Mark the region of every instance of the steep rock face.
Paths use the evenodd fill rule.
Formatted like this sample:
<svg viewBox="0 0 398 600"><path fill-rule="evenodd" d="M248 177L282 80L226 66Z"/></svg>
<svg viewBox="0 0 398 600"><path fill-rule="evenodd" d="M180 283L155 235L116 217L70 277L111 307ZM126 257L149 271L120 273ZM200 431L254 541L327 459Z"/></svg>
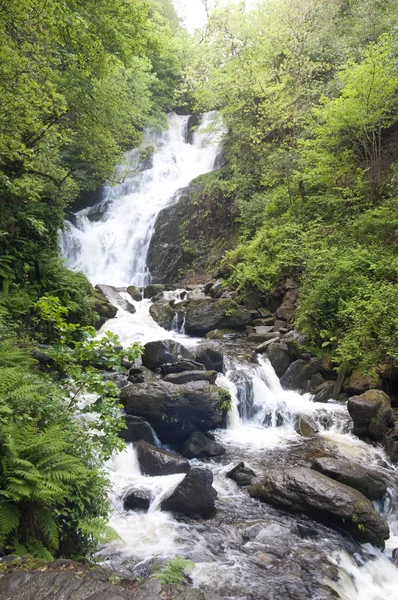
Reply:
<svg viewBox="0 0 398 600"><path fill-rule="evenodd" d="M360 492L313 470L303 467L283 470L277 469L270 470L261 482L248 489L251 496L280 507L309 514L312 518L329 523L345 530L362 543L370 543L379 547L384 548L384 542L389 536L389 529L387 524L378 514L370 501Z"/></svg>
<svg viewBox="0 0 398 600"><path fill-rule="evenodd" d="M188 334L197 335L204 335L212 330L219 329L241 328L250 323L251 319L251 315L249 311L232 300L227 298L217 300L207 299L188 302L186 313L185 329Z"/></svg>
<svg viewBox="0 0 398 600"><path fill-rule="evenodd" d="M174 203L162 210L157 218L147 257L147 263L154 281L173 283L180 281L188 274L192 273L204 277L219 261L226 250L232 247L235 234L235 227L233 215L233 205L223 197L219 187L207 188L202 184L194 183L178 192L174 199ZM204 182L212 179L213 173L200 177Z"/></svg>
<svg viewBox="0 0 398 600"><path fill-rule="evenodd" d="M150 383L128 385L121 392L120 399L125 408L126 413L141 417L148 421L159 436L162 442L173 443L184 441L196 430L205 432L224 425L226 413L220 408L222 401L222 395L219 387L210 385L207 381L199 381L186 384L174 384L161 381Z"/></svg>

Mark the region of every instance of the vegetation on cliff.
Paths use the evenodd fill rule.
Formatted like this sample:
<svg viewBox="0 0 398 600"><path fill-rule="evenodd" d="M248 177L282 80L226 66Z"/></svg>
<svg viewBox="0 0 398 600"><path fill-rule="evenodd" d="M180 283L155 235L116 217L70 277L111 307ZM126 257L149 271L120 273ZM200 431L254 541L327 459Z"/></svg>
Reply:
<svg viewBox="0 0 398 600"><path fill-rule="evenodd" d="M341 367L358 367L365 371L376 369L388 375L398 364L396 304L397 300L397 181L398 129L397 110L398 84L396 28L398 5L395 0L380 3L375 0L332 1L304 0L263 0L249 13L242 4L228 4L213 11L203 35L197 37L195 58L187 71L187 83L198 110L220 109L229 131L225 152L226 165L220 172L219 177L226 201L237 206L241 237L239 245L224 257L223 269L232 284L244 293L257 287L266 297L280 280L292 275L300 283L300 298L296 319L299 326L310 335L314 345L328 352Z"/></svg>

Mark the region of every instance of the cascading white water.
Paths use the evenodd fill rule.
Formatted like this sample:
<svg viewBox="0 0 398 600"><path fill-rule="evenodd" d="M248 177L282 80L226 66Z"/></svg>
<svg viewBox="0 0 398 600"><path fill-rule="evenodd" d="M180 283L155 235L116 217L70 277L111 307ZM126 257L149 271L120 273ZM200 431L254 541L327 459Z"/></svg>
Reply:
<svg viewBox="0 0 398 600"><path fill-rule="evenodd" d="M248 520L247 512L252 510L252 521L269 521L269 533L262 534L273 539L288 532L287 545L295 544L295 552L308 552L309 546L293 537L294 517L290 521L291 530L286 527L286 515L275 523L275 511L269 517L267 505L253 505L247 494L224 475L242 459L259 474L271 464L268 456L275 452L279 461L290 448L302 448L306 442L294 430L294 420L298 414L311 416L319 424L318 438L327 452L371 466L387 465L387 460L381 448L368 445L351 434L348 426L349 418L345 406L337 403L314 404L309 396L283 390L275 373L268 361L260 357L257 364L239 358L228 357L226 373L218 377L217 383L231 392L232 406L227 429L216 431L216 438L226 447L228 459L223 462L195 462L213 471L219 514L228 516L223 524L201 526L187 520L179 521L160 509L160 503L178 484L183 476L145 477L141 475L135 453L131 445L121 454L112 458L108 465L113 485L112 501L115 509L111 524L122 538L103 548L102 554L119 565L131 559L145 562L155 556L167 558L182 556L191 558L197 564L192 575L195 585L220 591L224 588L237 590L237 596L228 594L229 598L246 599L245 594L255 591L262 598L279 585L279 579L268 588L261 587L273 573L256 570L256 551L229 518L229 512L238 510L237 522ZM83 270L92 282L120 286L145 284L149 275L145 271L147 252L156 217L160 210L176 200L175 193L197 176L213 169L220 142L220 135L206 133L205 128L215 119L213 114L206 115L192 145L186 142L187 118L171 114L169 118L169 130L161 135L147 134L144 145L154 145L153 166L117 186L107 188L102 206L106 208L100 221L90 220L91 208L80 211L63 240L64 254L73 268ZM333 548L327 559L339 569L339 580L321 583L335 590L342 600L398 600L398 570L381 551L367 548L365 559L346 553L337 534ZM119 309L116 318L109 320L101 331L112 330L120 336L123 345L173 338L192 349L199 341L183 335L183 324L176 318L172 331L168 332L155 323L149 314L150 300L134 301L135 315L126 310L123 301L132 301L128 294L121 292L115 302ZM397 490L390 490L389 498L379 510L389 521L391 537L387 544L387 556L398 546L398 518L394 514ZM129 489L147 489L152 494L150 511L124 511L123 497ZM319 554L324 550L325 540L321 540L315 548ZM137 159L137 151L128 154L132 165ZM327 550L332 541L328 532L326 540Z"/></svg>
<svg viewBox="0 0 398 600"><path fill-rule="evenodd" d="M168 129L161 134L146 133L143 147L154 146L153 162L152 167L130 177L122 184L106 188L105 197L101 204L106 207L105 212L99 221L90 220L91 208L86 208L76 214L75 224L70 223L62 238L62 252L70 268L83 271L93 284L102 283L118 286L136 285L141 286L149 283L149 275L146 269L146 259L157 215L164 207L177 200L176 193L200 175L212 171L219 151L223 133L222 128L210 131L212 125L216 127L217 113L205 113L198 130L194 133L192 145L187 142L187 127L189 117L171 113L168 117ZM137 152L133 151L127 156L134 165L137 160Z"/></svg>

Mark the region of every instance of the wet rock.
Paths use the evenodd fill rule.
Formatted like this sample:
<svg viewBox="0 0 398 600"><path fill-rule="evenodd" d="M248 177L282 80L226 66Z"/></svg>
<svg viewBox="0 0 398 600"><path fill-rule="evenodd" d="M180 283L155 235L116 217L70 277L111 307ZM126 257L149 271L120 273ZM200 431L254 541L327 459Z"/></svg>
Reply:
<svg viewBox="0 0 398 600"><path fill-rule="evenodd" d="M258 346L256 347L255 352L260 354L264 354L267 350L268 347L272 344L276 342L276 338L272 338L264 342Z"/></svg>
<svg viewBox="0 0 398 600"><path fill-rule="evenodd" d="M127 288L127 292L131 297L134 301L141 301L142 299L142 294L141 289L136 286L132 285Z"/></svg>
<svg viewBox="0 0 398 600"><path fill-rule="evenodd" d="M334 392L335 383L330 381L326 381L317 387L314 391L314 395L312 399L314 402L325 403L330 399L333 398Z"/></svg>
<svg viewBox="0 0 398 600"><path fill-rule="evenodd" d="M175 490L170 497L163 501L161 505L162 510L191 515L211 516L214 511L215 501L215 497L212 490L213 474L209 469L193 468L185 477Z"/></svg>
<svg viewBox="0 0 398 600"><path fill-rule="evenodd" d="M168 331L172 329L173 320L177 312L171 307L170 302L162 300L154 302L151 306L149 310L151 316L155 322Z"/></svg>
<svg viewBox="0 0 398 600"><path fill-rule="evenodd" d="M238 486L242 487L252 485L253 482L257 474L250 468L245 466L244 462L241 462L235 466L232 470L226 473L226 477L236 482Z"/></svg>
<svg viewBox="0 0 398 600"><path fill-rule="evenodd" d="M125 590L117 588L111 584L97 579L87 571L84 566L73 563L76 567L74 571L49 569L45 571L17 571L4 575L0 581L0 600L37 600L41 599L50 600L93 600L133 600L134 596Z"/></svg>
<svg viewBox="0 0 398 600"><path fill-rule="evenodd" d="M372 376L367 375L362 373L358 371L353 371L350 377L345 380L344 385L344 391L350 395L359 395L369 390L374 389L379 389L381 386L381 380L378 375Z"/></svg>
<svg viewBox="0 0 398 600"><path fill-rule="evenodd" d="M215 300L205 299L203 300L192 301L187 304L185 327L186 332L191 335L205 335L210 331L217 329L230 329L241 328L251 322L251 316L248 310L229 299L223 299Z"/></svg>
<svg viewBox="0 0 398 600"><path fill-rule="evenodd" d="M182 359L173 363L166 363L161 366L161 371L162 375L166 375L184 372L191 371L199 371L204 372L206 368L202 364L195 361L186 359ZM202 379L207 379L206 377L202 377Z"/></svg>
<svg viewBox="0 0 398 600"><path fill-rule="evenodd" d="M394 564L398 566L398 548L397 548L392 551L392 560Z"/></svg>
<svg viewBox="0 0 398 600"><path fill-rule="evenodd" d="M295 432L304 437L314 437L319 431L318 425L311 417L304 415L298 415L295 420L294 425Z"/></svg>
<svg viewBox="0 0 398 600"><path fill-rule="evenodd" d="M119 289L113 286L98 284L95 289L100 291L107 300L113 305L133 314L137 311L134 305L120 295Z"/></svg>
<svg viewBox="0 0 398 600"><path fill-rule="evenodd" d="M122 429L118 435L127 442L135 442L143 440L151 444L156 444L156 439L155 434L151 426L142 418L130 415L123 415L126 423L127 429Z"/></svg>
<svg viewBox="0 0 398 600"><path fill-rule="evenodd" d="M217 386L211 386L206 380L179 385L161 381L126 386L120 393L120 400L128 414L142 417L149 422L164 443L175 443L186 440L195 430L204 432L225 426L226 413L221 407L223 394Z"/></svg>
<svg viewBox="0 0 398 600"><path fill-rule="evenodd" d="M222 279L218 279L211 287L208 293L212 298L216 299L220 298L225 290L225 281Z"/></svg>
<svg viewBox="0 0 398 600"><path fill-rule="evenodd" d="M276 319L274 325L274 330L277 331L285 331L287 328L287 322L282 320Z"/></svg>
<svg viewBox="0 0 398 600"><path fill-rule="evenodd" d="M276 314L277 318L286 322L290 321L293 317L295 313L296 308L295 303L291 300L287 300L282 303L282 305L277 309Z"/></svg>
<svg viewBox="0 0 398 600"><path fill-rule="evenodd" d="M151 494L149 490L143 490L138 489L136 490L131 490L124 495L123 501L123 505L125 510L135 510L137 509L148 510L151 502Z"/></svg>
<svg viewBox="0 0 398 600"><path fill-rule="evenodd" d="M291 390L297 390L299 391L304 389L305 382L310 380L313 375L321 370L321 361L316 358L311 358L309 359L299 359L293 362L288 368L281 379L281 384L284 389Z"/></svg>
<svg viewBox="0 0 398 600"><path fill-rule="evenodd" d="M283 336L283 342L287 345L289 353L293 359L298 358L301 352L302 352L302 348L308 344L309 340L308 336L297 330L293 329Z"/></svg>
<svg viewBox="0 0 398 600"><path fill-rule="evenodd" d="M190 469L189 461L182 456L165 450L152 445L145 441L139 441L134 444L141 472L145 475L154 476L168 475L182 473L187 473Z"/></svg>
<svg viewBox="0 0 398 600"><path fill-rule="evenodd" d="M253 326L255 327L270 326L274 326L275 321L275 317L271 316L264 318L255 318L253 321Z"/></svg>
<svg viewBox="0 0 398 600"><path fill-rule="evenodd" d="M94 309L98 314L100 318L97 325L98 329L104 324L107 320L115 317L117 313L117 308L108 300L104 294L97 286L94 290Z"/></svg>
<svg viewBox="0 0 398 600"><path fill-rule="evenodd" d="M292 360L289 354L287 346L283 343L275 342L266 347L266 354L279 379L283 375L291 364Z"/></svg>
<svg viewBox="0 0 398 600"><path fill-rule="evenodd" d="M130 367L128 375L128 379L127 377L129 383L144 383L145 381L145 377L143 369L138 368L134 367Z"/></svg>
<svg viewBox="0 0 398 600"><path fill-rule="evenodd" d="M381 440L393 419L392 411L389 397L383 392L379 390L369 390L361 395L351 397L348 402L348 410L354 423L354 428L353 433L359 437L367 437L374 440Z"/></svg>
<svg viewBox="0 0 398 600"><path fill-rule="evenodd" d="M248 492L251 496L287 510L307 513L313 518L330 524L346 531L362 543L370 543L380 548L384 548L384 542L389 536L389 529L387 524L378 514L370 501L360 492L313 470L303 467L298 467L291 469L271 469L261 482L250 487Z"/></svg>
<svg viewBox="0 0 398 600"><path fill-rule="evenodd" d="M197 349L196 356L196 361L204 365L207 370L212 371L216 371L222 373L224 369L224 354L222 348L216 345L212 344L200 344Z"/></svg>
<svg viewBox="0 0 398 600"><path fill-rule="evenodd" d="M386 478L376 470L365 468L358 464L344 459L329 457L321 457L314 460L311 468L333 479L358 490L371 500L376 500L385 494L387 490Z"/></svg>
<svg viewBox="0 0 398 600"><path fill-rule="evenodd" d="M274 327L272 326L268 326L266 327L255 327L253 332L248 335L248 341L257 343L261 343L267 341L271 339L275 339L279 338L279 333L273 331Z"/></svg>
<svg viewBox="0 0 398 600"><path fill-rule="evenodd" d="M144 345L144 352L142 356L142 364L149 369L153 371L159 368L166 363L175 363L182 359L194 360L194 357L192 353L179 343L172 340L150 342Z"/></svg>
<svg viewBox="0 0 398 600"><path fill-rule="evenodd" d="M176 373L170 373L164 377L164 381L175 384L184 384L195 381L200 381L202 380L207 381L214 386L217 376L217 371L210 371L196 370L194 371L187 371Z"/></svg>
<svg viewBox="0 0 398 600"><path fill-rule="evenodd" d="M143 295L145 299L150 299L157 295L157 294L161 293L165 291L165 285L161 284L151 284L146 286L143 290Z"/></svg>
<svg viewBox="0 0 398 600"><path fill-rule="evenodd" d="M190 459L195 458L204 458L220 456L225 454L225 448L220 444L210 439L205 435L200 432L194 432L185 443L183 449L182 454Z"/></svg>
<svg viewBox="0 0 398 600"><path fill-rule="evenodd" d="M217 329L218 330L213 330L206 334L205 338L208 339L223 339L224 335L223 332Z"/></svg>

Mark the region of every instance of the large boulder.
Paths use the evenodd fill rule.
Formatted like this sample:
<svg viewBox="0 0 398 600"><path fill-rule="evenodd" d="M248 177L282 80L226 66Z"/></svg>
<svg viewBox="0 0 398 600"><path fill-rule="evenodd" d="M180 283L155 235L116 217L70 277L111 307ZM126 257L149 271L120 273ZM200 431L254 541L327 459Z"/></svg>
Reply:
<svg viewBox="0 0 398 600"><path fill-rule="evenodd" d="M145 489L135 489L127 492L123 498L123 505L125 510L134 510L138 509L143 510L148 510L151 502L151 494L149 490Z"/></svg>
<svg viewBox="0 0 398 600"><path fill-rule="evenodd" d="M119 436L127 442L135 442L143 440L151 444L156 444L156 438L155 433L151 426L142 418L130 415L124 415L125 422L127 428L120 431Z"/></svg>
<svg viewBox="0 0 398 600"><path fill-rule="evenodd" d="M288 348L284 343L273 342L268 346L266 348L266 354L270 362L276 373L279 378L284 374L290 365L292 361L292 359L289 353Z"/></svg>
<svg viewBox="0 0 398 600"><path fill-rule="evenodd" d="M170 497L163 501L161 505L162 510L191 515L211 516L214 512L215 500L215 494L212 487L213 479L213 474L209 469L193 468L186 476L173 492Z"/></svg>
<svg viewBox="0 0 398 600"><path fill-rule="evenodd" d="M224 369L224 354L222 348L217 345L209 343L203 343L198 346L196 354L196 361L204 365L207 370L212 371L216 371L222 373Z"/></svg>
<svg viewBox="0 0 398 600"><path fill-rule="evenodd" d="M300 435L304 437L313 437L319 432L319 428L316 422L310 417L306 415L297 415L294 422L294 428L296 432Z"/></svg>
<svg viewBox="0 0 398 600"><path fill-rule="evenodd" d="M190 469L190 465L188 460L180 455L165 450L152 445L144 441L139 441L134 444L141 472L145 475L154 476L171 475L181 473L187 473Z"/></svg>
<svg viewBox="0 0 398 600"><path fill-rule="evenodd" d="M96 327L100 328L107 320L115 317L118 309L110 302L104 294L99 288L95 288L93 293L94 297L94 310L98 313L99 317L99 321Z"/></svg>
<svg viewBox="0 0 398 600"><path fill-rule="evenodd" d="M369 469L355 463L342 458L326 457L321 457L314 460L311 468L333 479L358 490L371 500L375 500L383 496L387 490L387 484L386 477L374 469Z"/></svg>
<svg viewBox="0 0 398 600"><path fill-rule="evenodd" d="M224 396L224 390L210 384L206 381L200 381L179 385L161 381L150 383L129 385L122 389L120 396L120 401L124 406L127 413L142 417L149 422L163 442L170 443L175 443L186 440L196 430L205 432L225 425L226 414L222 407Z"/></svg>
<svg viewBox="0 0 398 600"><path fill-rule="evenodd" d="M195 458L206 458L220 456L225 454L225 448L220 444L212 440L202 433L198 431L193 433L185 443L182 451L183 455L190 459Z"/></svg>
<svg viewBox="0 0 398 600"><path fill-rule="evenodd" d="M95 289L101 292L104 297L113 305L133 314L137 311L134 305L124 298L121 295L119 291L116 287L102 284L98 284Z"/></svg>
<svg viewBox="0 0 398 600"><path fill-rule="evenodd" d="M352 395L358 395L363 393L371 389L379 389L381 386L381 381L379 375L368 375L363 373L359 371L354 370L350 376L344 382L344 390L347 394Z"/></svg>
<svg viewBox="0 0 398 600"><path fill-rule="evenodd" d="M293 362L288 368L281 379L281 384L284 389L300 391L306 388L306 382L308 382L308 389L311 378L314 374L319 372L321 368L321 361L316 358L312 358L308 359L299 359Z"/></svg>
<svg viewBox="0 0 398 600"><path fill-rule="evenodd" d="M132 285L127 288L127 292L131 297L134 301L141 301L142 299L142 293L139 287L135 286L136 285Z"/></svg>
<svg viewBox="0 0 398 600"><path fill-rule="evenodd" d="M393 419L392 411L389 397L383 392L379 390L368 390L363 394L351 397L348 402L348 410L354 423L354 435L361 437L367 437L374 440L381 440Z"/></svg>
<svg viewBox="0 0 398 600"><path fill-rule="evenodd" d="M227 329L242 328L251 322L251 315L249 311L230 299L221 299L217 300L206 299L188 302L186 312L185 329L188 334L204 336L209 332L216 329Z"/></svg>
<svg viewBox="0 0 398 600"><path fill-rule="evenodd" d="M254 480L256 477L256 473L250 468L245 466L244 462L241 462L235 466L232 470L226 473L226 477L236 482L238 486L242 487L252 485Z"/></svg>
<svg viewBox="0 0 398 600"><path fill-rule="evenodd" d="M170 373L164 377L164 381L180 385L195 381L207 381L214 386L217 376L217 371L212 371L196 370L194 371L187 371L176 373Z"/></svg>
<svg viewBox="0 0 398 600"><path fill-rule="evenodd" d="M184 358L190 360L194 360L194 357L192 353L179 343L172 340L165 340L161 341L148 342L144 347L144 352L142 356L142 364L149 369L153 371L159 368L166 363L175 363Z"/></svg>
<svg viewBox="0 0 398 600"><path fill-rule="evenodd" d="M162 375L166 376L170 374L175 374L184 372L195 371L199 371L204 372L206 368L202 364L192 360L186 359L182 359L172 363L166 363L162 365L160 370ZM206 379L204 376L202 379Z"/></svg>
<svg viewBox="0 0 398 600"><path fill-rule="evenodd" d="M176 311L171 307L170 302L160 300L151 305L149 310L150 314L156 323L157 323L169 332L172 328L173 321L176 315Z"/></svg>
<svg viewBox="0 0 398 600"><path fill-rule="evenodd" d="M165 285L161 284L150 284L145 287L143 291L143 295L145 299L150 299L159 294L165 291Z"/></svg>
<svg viewBox="0 0 398 600"><path fill-rule="evenodd" d="M385 540L389 538L389 529L387 524L376 511L371 501L358 491L311 469L304 467L297 467L289 470L271 469L261 482L250 487L249 494L253 497L287 510L307 513L313 518L338 527L346 531L362 543L370 543L383 549Z"/></svg>
<svg viewBox="0 0 398 600"><path fill-rule="evenodd" d="M315 388L313 399L312 397L313 402L321 403L325 403L334 396L335 382L331 381L325 381Z"/></svg>
<svg viewBox="0 0 398 600"><path fill-rule="evenodd" d="M258 327L255 327L253 332L249 333L248 337L248 341L260 344L269 340L274 340L279 339L280 335L279 332L275 331L273 326L262 326Z"/></svg>

